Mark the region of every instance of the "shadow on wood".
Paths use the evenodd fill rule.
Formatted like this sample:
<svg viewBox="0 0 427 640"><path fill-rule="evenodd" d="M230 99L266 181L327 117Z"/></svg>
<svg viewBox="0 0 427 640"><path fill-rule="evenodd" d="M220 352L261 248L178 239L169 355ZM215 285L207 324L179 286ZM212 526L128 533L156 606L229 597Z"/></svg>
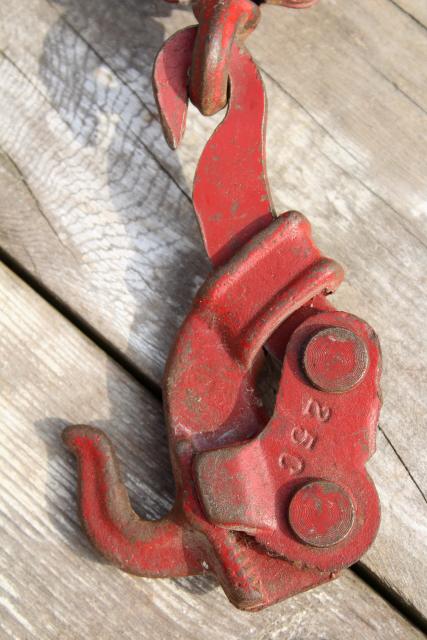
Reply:
<svg viewBox="0 0 427 640"><path fill-rule="evenodd" d="M158 250L160 256L158 276L163 285L165 297L173 301L177 289L182 294L190 264L200 260L199 251L183 246L179 262L167 260L167 244L164 233L156 235L156 231L145 218L152 185L141 185L147 148L143 153L134 140L143 139L143 130L150 124L142 107L143 95L152 89L147 84L147 73L141 73L142 68L152 66L157 51L165 40L164 30L159 19L170 14L171 6L164 2L150 3L125 2L117 3L110 0L63 0L57 3L63 15L50 29L45 39L39 72L53 105L81 148L98 145L101 134L106 141L108 185L111 199L116 211L126 213L122 225L129 230L126 271L124 281L135 302L134 326L141 322L139 311L143 304L139 293L144 286L137 273L144 268L144 251L149 243L151 252ZM101 425L117 445L125 480L127 468L138 464L145 481L148 468L139 463L146 457L153 461L148 471L150 485L172 504L174 490L165 432L146 434L143 415L140 424L130 428L116 423L115 408L122 399L114 397L118 387L110 385L111 420ZM63 450L58 431L65 425L60 419L50 418L36 425L53 461ZM123 73L127 76L126 83L135 99L132 104L123 104L127 97L122 95L122 85L116 84L108 66L108 51L122 60ZM75 539L74 533L68 526L62 526L56 512L51 512L51 521L79 552L92 560L102 561L100 557L88 551L88 546ZM180 587L193 593L204 593L217 586L213 578L205 577L176 580ZM143 518L157 518L163 515L163 510L146 509L144 498L129 486L129 492L133 505ZM77 23L82 31L88 30L105 54L105 62L89 48L82 46L81 37L68 25ZM160 227L168 227L170 213L156 194L157 222ZM46 491L48 503L61 512L61 497L48 485ZM108 244L113 246L99 260L114 260L114 238L109 237ZM158 313L157 332L160 339L165 333L162 318ZM189 286L186 291L189 307L194 294L194 286ZM133 224L129 225L129 211L133 214ZM190 202L186 214L193 215ZM132 326L130 335L136 333Z"/></svg>

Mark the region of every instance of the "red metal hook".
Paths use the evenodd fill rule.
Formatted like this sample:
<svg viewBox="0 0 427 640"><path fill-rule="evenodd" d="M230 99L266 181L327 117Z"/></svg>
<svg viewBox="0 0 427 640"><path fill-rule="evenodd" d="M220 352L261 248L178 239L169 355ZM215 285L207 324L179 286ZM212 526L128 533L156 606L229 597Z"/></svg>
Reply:
<svg viewBox="0 0 427 640"><path fill-rule="evenodd" d="M140 520L130 506L108 439L99 430L77 426L64 431L65 442L78 456L80 474L80 508L87 533L101 553L127 571L149 577L190 575L208 570L214 571L231 601L240 608L255 610L335 577L342 568L352 563L370 546L379 524L378 496L364 466L374 450L375 432L379 409L380 352L375 334L364 322L345 313L319 313L301 323L288 342L280 390L273 416L269 421L257 397L255 380L262 356L262 345L277 327L307 300L339 285L343 275L337 264L321 256L311 239L309 223L300 214L290 213L280 217L243 247L226 265L216 271L198 294L170 355L164 386L165 411L177 492L176 505L168 517L155 523Z"/></svg>
<svg viewBox="0 0 427 640"><path fill-rule="evenodd" d="M233 43L241 45L248 36L256 27L260 19L260 12L259 5L265 2L296 9L307 8L315 4L318 0L260 0L256 2L249 0L197 0L192 3L194 13L199 23L192 59L190 78L190 97L192 102L205 115L213 115L227 105L227 86L229 73L230 59ZM180 0L166 0L176 3Z"/></svg>
<svg viewBox="0 0 427 640"><path fill-rule="evenodd" d="M233 44L229 56L230 91L227 114L206 145L198 164L194 181L193 199L195 211L198 218L206 250L214 266L222 265L249 239L272 222L273 210L266 171L265 146L265 124L266 100L263 83L255 64L246 49ZM156 60L153 73L154 89L165 134L172 147L177 147L184 133L188 100L185 81L187 65L191 64L192 50L197 44L197 27L191 27L177 33L166 42Z"/></svg>
<svg viewBox="0 0 427 640"><path fill-rule="evenodd" d="M194 180L193 201L208 256L214 266L221 265L227 260L254 235L269 225L275 215L267 178L265 148L266 100L263 83L257 68L247 50L234 44L230 56L230 86L228 108L226 115L206 145L198 164ZM165 138L172 148L176 148L184 135L187 115L188 97L187 79L198 27L190 27L175 34L164 44L155 61L153 77L153 85ZM269 341L269 349L278 359L282 359L289 329L281 326ZM316 297L298 311L298 320L304 319L316 311L331 310L330 306L324 295Z"/></svg>
<svg viewBox="0 0 427 640"><path fill-rule="evenodd" d="M241 43L256 27L260 18L260 8L250 0L200 0L192 7L199 24L194 48L190 78L190 99L204 115L211 115L224 108L227 102L227 87L229 72L231 51L235 41Z"/></svg>
<svg viewBox="0 0 427 640"><path fill-rule="evenodd" d="M365 322L349 314L335 311L325 300L344 278L340 265L322 255L312 240L309 222L296 211L273 217L265 169L264 146L265 99L261 80L249 53L232 41L229 56L230 94L228 113L207 144L197 168L193 200L208 254L217 268L195 297L193 306L181 328L169 358L164 381L165 412L176 491L176 504L168 516L154 523L140 519L132 509L108 438L99 430L83 426L66 428L63 439L79 461L80 508L87 533L100 552L128 572L150 577L182 576L214 571L230 600L239 608L255 610L336 577L340 570L356 561L374 539L379 523L379 498L364 466L375 450L375 434L380 407L379 386L381 359L377 336ZM196 41L196 28L188 28L167 40L155 63L154 86L165 133L171 146L177 146L184 132L188 98L187 75ZM284 357L281 381L273 414L269 419L258 395L256 382L266 344Z"/></svg>

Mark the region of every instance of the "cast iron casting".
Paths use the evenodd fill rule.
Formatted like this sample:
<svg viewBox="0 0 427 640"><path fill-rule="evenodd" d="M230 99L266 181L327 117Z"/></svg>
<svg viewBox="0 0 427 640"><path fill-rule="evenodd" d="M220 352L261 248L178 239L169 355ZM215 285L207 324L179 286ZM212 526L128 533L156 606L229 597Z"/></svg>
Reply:
<svg viewBox="0 0 427 640"><path fill-rule="evenodd" d="M375 331L357 317L334 309L326 297L340 285L344 273L337 263L323 255L312 240L309 222L298 211L274 214L265 171L265 96L261 78L242 42L259 21L260 7L249 0L198 0L193 8L200 25L180 31L165 43L155 62L154 86L166 140L175 149L184 133L189 96L205 115L228 105L227 113L203 151L194 180L194 205L206 249L215 270L198 293L171 352L164 377L164 404L176 490L176 504L168 516L156 522L141 520L131 507L109 439L101 431L85 426L70 427L63 432L66 445L78 456L80 480L80 508L85 529L99 552L128 572L147 577L185 576L214 571L231 602L242 609L256 610L331 579L360 558L374 540L379 524L380 513L377 493L364 465L375 451L375 438L381 402L379 391L381 356ZM258 392L257 380L266 352L283 364L273 415L268 416ZM308 6L314 2L272 1L287 6Z"/></svg>

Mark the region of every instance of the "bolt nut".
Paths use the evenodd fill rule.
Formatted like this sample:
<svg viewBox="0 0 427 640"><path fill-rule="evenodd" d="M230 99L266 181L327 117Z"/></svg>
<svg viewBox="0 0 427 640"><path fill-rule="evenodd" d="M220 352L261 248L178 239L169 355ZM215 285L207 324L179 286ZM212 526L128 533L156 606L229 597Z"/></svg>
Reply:
<svg viewBox="0 0 427 640"><path fill-rule="evenodd" d="M340 393L348 391L356 386L363 380L369 365L369 356L367 348L362 339L351 331L341 327L329 327L319 331L309 340L304 349L303 364L305 374L313 386L325 392Z"/></svg>
<svg viewBox="0 0 427 640"><path fill-rule="evenodd" d="M332 546L342 541L352 529L354 521L354 507L351 499L347 491L333 482L322 480L316 480L305 485L296 492L291 501L289 508L289 522L293 531L300 540L310 546L323 548Z"/></svg>

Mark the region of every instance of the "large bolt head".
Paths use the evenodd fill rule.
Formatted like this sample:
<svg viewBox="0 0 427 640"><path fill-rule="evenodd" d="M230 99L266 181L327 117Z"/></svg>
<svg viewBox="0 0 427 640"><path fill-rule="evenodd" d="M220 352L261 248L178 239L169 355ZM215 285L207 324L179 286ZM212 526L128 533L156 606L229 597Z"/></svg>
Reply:
<svg viewBox="0 0 427 640"><path fill-rule="evenodd" d="M354 508L351 498L345 489L332 482L321 480L316 480L305 485L296 492L291 501L289 509L289 523L296 536L306 544L316 547L329 547L338 543L346 537L352 528L354 520Z"/></svg>
<svg viewBox="0 0 427 640"><path fill-rule="evenodd" d="M367 371L369 363L369 355L365 344L362 339L349 330L341 327L328 327L317 332L308 342L305 347L303 357L303 365L306 375L313 386L325 392L340 393L348 391L358 385L364 377Z"/></svg>

